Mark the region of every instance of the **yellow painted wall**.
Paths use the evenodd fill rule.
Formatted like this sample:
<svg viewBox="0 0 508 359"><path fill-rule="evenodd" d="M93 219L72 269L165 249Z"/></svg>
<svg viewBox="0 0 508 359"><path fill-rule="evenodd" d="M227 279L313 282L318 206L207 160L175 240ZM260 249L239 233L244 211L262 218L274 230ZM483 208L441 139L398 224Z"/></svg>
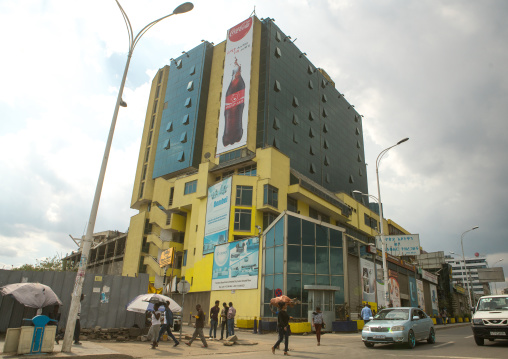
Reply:
<svg viewBox="0 0 508 359"><path fill-rule="evenodd" d="M126 244L122 273L123 276L135 276L138 272L140 256L141 252L142 240L146 215L145 211L131 217L128 235L127 237Z"/></svg>

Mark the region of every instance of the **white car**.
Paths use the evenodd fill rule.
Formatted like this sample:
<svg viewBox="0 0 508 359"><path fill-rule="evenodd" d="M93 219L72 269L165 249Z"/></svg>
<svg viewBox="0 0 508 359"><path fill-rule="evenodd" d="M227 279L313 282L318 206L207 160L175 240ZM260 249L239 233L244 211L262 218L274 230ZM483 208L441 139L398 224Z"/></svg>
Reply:
<svg viewBox="0 0 508 359"><path fill-rule="evenodd" d="M485 338L491 341L498 339L508 339L508 295L490 295L481 297L476 306L472 319L472 329L474 334L474 338L477 345L483 346Z"/></svg>

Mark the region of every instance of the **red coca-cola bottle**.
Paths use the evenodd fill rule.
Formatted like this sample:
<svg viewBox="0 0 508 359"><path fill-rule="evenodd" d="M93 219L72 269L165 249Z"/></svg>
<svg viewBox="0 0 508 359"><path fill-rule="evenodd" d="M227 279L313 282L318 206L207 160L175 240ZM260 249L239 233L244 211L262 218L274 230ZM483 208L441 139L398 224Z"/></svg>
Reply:
<svg viewBox="0 0 508 359"><path fill-rule="evenodd" d="M232 79L226 93L225 104L225 127L222 141L224 146L230 145L240 141L243 134L242 117L244 108L245 84L241 74L241 67L238 63L236 57L232 74Z"/></svg>

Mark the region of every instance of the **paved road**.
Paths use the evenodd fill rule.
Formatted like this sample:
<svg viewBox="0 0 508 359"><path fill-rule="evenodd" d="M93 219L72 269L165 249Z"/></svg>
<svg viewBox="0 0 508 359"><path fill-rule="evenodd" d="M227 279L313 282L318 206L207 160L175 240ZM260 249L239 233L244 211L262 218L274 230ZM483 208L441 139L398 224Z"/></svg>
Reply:
<svg viewBox="0 0 508 359"><path fill-rule="evenodd" d="M314 335L303 336L299 335L290 336L290 356L297 358L358 358L379 359L383 358L418 359L430 358L445 359L472 359L489 358L504 359L508 357L508 340L492 342L486 341L485 347L478 347L475 343L469 326L450 326L436 330L436 343L431 345L424 342L420 343L412 350L397 345L376 345L373 349L367 348L363 345L360 334L327 334L322 337L321 346L316 346L316 339ZM124 359L131 358L155 358L159 359L163 357L224 358L232 358L251 359L283 357L283 351L276 351L276 355L271 355L271 348L276 340L276 334L255 335L248 331L238 331L237 335L245 345L224 346L221 341L208 341L209 348L201 348L201 344L198 340L189 348L183 343L174 349L172 342L161 342L159 348L151 351L147 342L92 342L84 341L82 347L74 347L71 356L79 358L91 358L95 359L108 358ZM63 353L56 352L52 356L61 359L67 356ZM11 357L0 355L3 359ZM55 351L60 350L55 346Z"/></svg>

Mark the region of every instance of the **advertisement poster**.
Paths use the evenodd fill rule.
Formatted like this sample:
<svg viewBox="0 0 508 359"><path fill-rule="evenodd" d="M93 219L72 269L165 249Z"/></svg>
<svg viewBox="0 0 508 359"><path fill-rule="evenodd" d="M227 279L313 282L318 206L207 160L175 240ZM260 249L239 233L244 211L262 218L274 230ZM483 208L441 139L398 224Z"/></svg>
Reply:
<svg viewBox="0 0 508 359"><path fill-rule="evenodd" d="M247 143L248 116L250 86L253 31L254 23L252 17L231 28L228 32L227 37L221 104L219 117L218 138L216 156L243 146Z"/></svg>
<svg viewBox="0 0 508 359"><path fill-rule="evenodd" d="M418 305L418 294L416 280L414 277L409 276L409 286L410 306L413 307L417 307Z"/></svg>
<svg viewBox="0 0 508 359"><path fill-rule="evenodd" d="M418 304L422 309L425 309L424 292L423 285L423 281L419 280L416 280L417 286Z"/></svg>
<svg viewBox="0 0 508 359"><path fill-rule="evenodd" d="M216 245L222 244L228 242L228 235L230 210L231 194L232 178L230 177L209 188L208 193L207 207L203 248L203 254L213 253Z"/></svg>
<svg viewBox="0 0 508 359"><path fill-rule="evenodd" d="M363 295L362 297L364 302L376 302L376 291L374 267L374 263L364 259L360 259L360 263L362 276L362 289Z"/></svg>
<svg viewBox="0 0 508 359"><path fill-rule="evenodd" d="M430 284L430 291L432 307L432 314L437 316L439 313L438 300L437 289L436 285L432 284Z"/></svg>
<svg viewBox="0 0 508 359"><path fill-rule="evenodd" d="M394 307L400 307L401 305L400 290L398 279L398 273L391 270L389 270L389 282L390 298Z"/></svg>
<svg viewBox="0 0 508 359"><path fill-rule="evenodd" d="M252 289L256 289L258 284L259 262L259 237L253 237L248 239L232 242L221 245L215 246L214 256L212 278L212 290L229 290Z"/></svg>
<svg viewBox="0 0 508 359"><path fill-rule="evenodd" d="M376 278L377 300L378 308L381 307L387 307L387 304L385 298L385 290L384 279L383 270L382 266L376 263L377 279Z"/></svg>
<svg viewBox="0 0 508 359"><path fill-rule="evenodd" d="M395 235L383 236L386 242L386 253L390 255L397 256L403 256L418 255L421 253L420 248L419 234L411 234L409 235ZM378 249L382 249L381 239L378 235L376 238L376 245Z"/></svg>

